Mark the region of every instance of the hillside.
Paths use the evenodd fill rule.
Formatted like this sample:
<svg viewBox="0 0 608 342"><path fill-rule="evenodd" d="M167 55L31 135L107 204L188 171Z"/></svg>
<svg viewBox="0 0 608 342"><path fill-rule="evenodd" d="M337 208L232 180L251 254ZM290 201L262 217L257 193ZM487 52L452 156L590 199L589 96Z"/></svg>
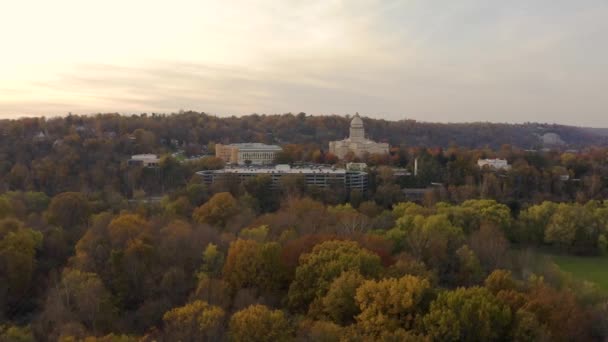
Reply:
<svg viewBox="0 0 608 342"><path fill-rule="evenodd" d="M255 114L239 117L221 117L195 112L187 112L176 114L152 114L132 115L102 114L87 116L72 116L46 119L28 118L13 120L0 120L0 131L9 134L19 131L19 135L31 137L44 131L50 138L56 138L64 135L66 125L93 133L102 131L107 133L128 134L138 129L143 129L153 132L157 138L168 140L175 139L184 142L206 144L210 142L230 143L252 141L283 144L290 143L302 143L326 146L329 141L342 139L348 135L349 117L333 115L323 116L314 116L303 114L261 115ZM539 123L514 124L479 122L471 123L434 123L411 120L390 121L369 118L362 114L367 135L372 139L389 143L394 146L411 146L446 147L452 144L471 148L486 147L497 148L504 144L508 144L526 149L543 148L541 137L547 134L565 143L562 148L579 148L592 145L608 146L608 130Z"/></svg>

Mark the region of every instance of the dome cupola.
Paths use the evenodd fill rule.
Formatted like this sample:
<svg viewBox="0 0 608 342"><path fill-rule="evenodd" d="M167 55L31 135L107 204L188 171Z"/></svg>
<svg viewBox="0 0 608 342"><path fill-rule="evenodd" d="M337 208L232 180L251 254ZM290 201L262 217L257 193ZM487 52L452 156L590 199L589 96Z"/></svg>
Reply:
<svg viewBox="0 0 608 342"><path fill-rule="evenodd" d="M358 113L357 112L351 121L350 126L350 139L353 140L360 140L364 139L364 131L363 122Z"/></svg>

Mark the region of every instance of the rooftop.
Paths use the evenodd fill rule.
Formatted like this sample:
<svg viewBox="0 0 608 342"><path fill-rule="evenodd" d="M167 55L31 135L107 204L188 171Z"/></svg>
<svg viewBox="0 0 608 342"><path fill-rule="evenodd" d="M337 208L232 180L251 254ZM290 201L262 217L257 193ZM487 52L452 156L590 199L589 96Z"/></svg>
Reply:
<svg viewBox="0 0 608 342"><path fill-rule="evenodd" d="M132 155L131 159L136 160L145 160L154 159L158 159L158 156L154 154L139 154L137 155Z"/></svg>
<svg viewBox="0 0 608 342"><path fill-rule="evenodd" d="M218 170L204 171L198 171L202 173L213 173L236 174L344 174L348 171L345 169L334 168L325 166L313 166L291 167L288 165L277 165L274 167L265 167L261 166L245 167L231 167Z"/></svg>
<svg viewBox="0 0 608 342"><path fill-rule="evenodd" d="M273 150L280 151L283 149L277 145L271 145L260 143L237 143L235 144L231 144L230 146L238 147L240 151L249 150Z"/></svg>

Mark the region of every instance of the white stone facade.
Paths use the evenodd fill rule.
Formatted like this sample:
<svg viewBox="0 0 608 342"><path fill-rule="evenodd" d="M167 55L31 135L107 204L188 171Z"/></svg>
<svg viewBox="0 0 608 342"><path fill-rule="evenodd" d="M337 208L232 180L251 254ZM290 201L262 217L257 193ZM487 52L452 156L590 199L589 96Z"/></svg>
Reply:
<svg viewBox="0 0 608 342"><path fill-rule="evenodd" d="M137 155L132 155L131 159L128 162L129 165L140 165L144 167L158 167L159 165L160 160L158 156L154 154L141 154Z"/></svg>
<svg viewBox="0 0 608 342"><path fill-rule="evenodd" d="M479 168L487 167L495 169L509 170L511 167L505 159L479 159L477 163Z"/></svg>
<svg viewBox="0 0 608 342"><path fill-rule="evenodd" d="M357 113L352 120L350 126L350 134L349 138L339 141L331 141L329 144L329 151L342 160L351 150L356 157L362 157L368 154L387 154L389 151L389 145L386 143L379 143L365 138L365 134L363 124L363 122L358 113Z"/></svg>
<svg viewBox="0 0 608 342"><path fill-rule="evenodd" d="M260 143L242 143L240 144L234 144L228 145L216 144L216 156L228 164L241 165L251 164L252 165L269 165L274 163L277 153L282 151L282 148L276 145L268 145Z"/></svg>

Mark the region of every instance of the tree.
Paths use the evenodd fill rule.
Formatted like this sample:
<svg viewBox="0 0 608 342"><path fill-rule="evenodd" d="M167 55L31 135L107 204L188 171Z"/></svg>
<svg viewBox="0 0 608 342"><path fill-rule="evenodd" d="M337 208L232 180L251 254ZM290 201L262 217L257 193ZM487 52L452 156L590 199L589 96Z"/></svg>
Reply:
<svg viewBox="0 0 608 342"><path fill-rule="evenodd" d="M462 286L468 286L476 284L480 282L483 278L483 272L479 260L474 252L466 245L464 245L458 249L455 254L458 259L457 283Z"/></svg>
<svg viewBox="0 0 608 342"><path fill-rule="evenodd" d="M280 246L276 243L260 243L253 240L246 240L238 239L231 243L223 270L223 277L231 286L234 291L242 288L255 287L264 291L274 291L280 289L283 285L286 275L284 267L280 259Z"/></svg>
<svg viewBox="0 0 608 342"><path fill-rule="evenodd" d="M530 243L535 245L539 245L544 241L545 231L550 221L558 206L558 204L553 202L545 201L541 204L532 206L520 213L518 223L517 241L524 243Z"/></svg>
<svg viewBox="0 0 608 342"><path fill-rule="evenodd" d="M240 239L253 240L259 242L264 242L267 238L269 230L269 227L266 225L261 225L261 226L243 229L239 234Z"/></svg>
<svg viewBox="0 0 608 342"><path fill-rule="evenodd" d="M383 332L394 331L401 328L407 330L412 329L418 316L425 311L425 301L429 297L431 286L428 280L416 276L406 275L398 279L394 278L388 278L380 280L367 280L356 291L356 300L361 312L357 317L357 327L368 336L380 336Z"/></svg>
<svg viewBox="0 0 608 342"><path fill-rule="evenodd" d="M451 223L445 215L432 215L427 217L420 216L416 216L410 229L405 230L403 234L403 239L406 251L430 267L438 270L441 279L448 279L451 272L453 272L454 267L451 256L461 245L464 239L462 230Z"/></svg>
<svg viewBox="0 0 608 342"><path fill-rule="evenodd" d="M35 340L32 332L30 327L28 326L21 327L13 325L0 325L0 341L13 342L34 342Z"/></svg>
<svg viewBox="0 0 608 342"><path fill-rule="evenodd" d="M243 184L245 190L257 200L260 206L261 212L268 212L274 210L278 207L278 202L276 196L274 196L272 188L272 178L268 175L259 175L246 180Z"/></svg>
<svg viewBox="0 0 608 342"><path fill-rule="evenodd" d="M149 232L150 227L147 221L139 215L131 214L122 214L113 219L108 226L108 231L111 243L114 248L124 248Z"/></svg>
<svg viewBox="0 0 608 342"><path fill-rule="evenodd" d="M84 272L66 267L62 273L60 281L51 290L46 297L45 308L40 317L42 328L50 336L62 333L58 331L64 326L70 324L76 324L95 333L110 327L115 309L113 305L111 295L99 278L96 273Z"/></svg>
<svg viewBox="0 0 608 342"><path fill-rule="evenodd" d="M192 212L192 206L187 196L181 196L173 201L166 203L164 208L166 213L171 217L180 217L187 218L191 216Z"/></svg>
<svg viewBox="0 0 608 342"><path fill-rule="evenodd" d="M349 204L344 204L331 207L327 210L334 215L336 220L336 233L344 235L352 235L356 233L366 232L369 228L370 224L370 219L365 215L360 213Z"/></svg>
<svg viewBox="0 0 608 342"><path fill-rule="evenodd" d="M545 234L545 242L549 243L562 250L569 250L585 254L594 253L598 253L598 239L600 235L600 230L591 211L578 204L567 204L563 203L559 204L546 229Z"/></svg>
<svg viewBox="0 0 608 342"><path fill-rule="evenodd" d="M296 340L300 341L321 342L338 342L344 340L345 331L346 329L332 322L324 321L316 321L304 320L299 324L298 331Z"/></svg>
<svg viewBox="0 0 608 342"><path fill-rule="evenodd" d="M484 284L486 288L496 295L498 292L502 291L515 290L517 286L517 282L512 278L511 271L500 269L495 270L485 279Z"/></svg>
<svg viewBox="0 0 608 342"><path fill-rule="evenodd" d="M262 305L253 305L235 313L230 319L228 332L231 341L238 342L275 342L288 341L292 339L292 329L289 324L282 311L278 310L271 310Z"/></svg>
<svg viewBox="0 0 608 342"><path fill-rule="evenodd" d="M493 224L501 229L507 236L511 238L513 234L512 229L512 222L511 211L506 205L495 202L497 201L484 199L485 200L468 200L458 206L444 205L438 205L438 213L447 215L450 220L453 224L462 228L467 234L479 229L482 223L488 223Z"/></svg>
<svg viewBox="0 0 608 342"><path fill-rule="evenodd" d="M9 199L3 196L4 197L0 197L0 219L3 219L8 217L12 215L13 214L13 210L12 205Z"/></svg>
<svg viewBox="0 0 608 342"><path fill-rule="evenodd" d="M542 325L534 314L526 310L520 309L516 311L514 319L514 326L512 334L512 339L519 342L548 341L550 340L546 326Z"/></svg>
<svg viewBox="0 0 608 342"><path fill-rule="evenodd" d="M505 267L508 259L507 255L509 247L509 243L500 229L494 225L489 223L483 223L480 228L480 229L472 233L469 239L471 248L479 258L480 263L486 271L489 271L501 267Z"/></svg>
<svg viewBox="0 0 608 342"><path fill-rule="evenodd" d="M314 247L311 253L305 254L300 257L300 262L295 274L295 278L289 289L288 298L289 306L296 310L305 310L310 303L314 300L325 296L332 281L346 271L355 271L360 273L363 277L375 276L380 272L381 268L380 258L376 255L360 247L355 241L341 241L331 240L322 243Z"/></svg>
<svg viewBox="0 0 608 342"><path fill-rule="evenodd" d="M222 335L222 323L224 319L225 313L223 309L217 306L209 305L206 301L197 300L183 306L175 308L167 312L163 316L163 320L165 324L164 336L169 340L176 341L214 341L220 339Z"/></svg>
<svg viewBox="0 0 608 342"><path fill-rule="evenodd" d="M194 291L189 298L192 300L202 300L212 305L220 306L225 309L228 308L231 302L231 294L230 285L225 281L220 279L212 278L208 275L201 272L198 276L198 283Z"/></svg>
<svg viewBox="0 0 608 342"><path fill-rule="evenodd" d="M520 309L525 310L535 315L541 325L546 326L552 340L563 341L582 341L591 340L591 329L592 321L588 311L587 311L578 303L574 293L568 289L558 290L550 286L539 279L537 282L532 284L526 296L526 300Z"/></svg>
<svg viewBox="0 0 608 342"><path fill-rule="evenodd" d="M354 322L354 317L359 313L359 309L355 300L355 295L358 287L363 283L364 279L358 272L348 271L349 272L344 272L331 283L327 293L321 301L323 313L330 317L332 321L338 324L343 325Z"/></svg>
<svg viewBox="0 0 608 342"><path fill-rule="evenodd" d="M34 231L23 226L22 222L12 219L0 220L0 303L4 302L5 298L1 298L6 295L6 299L10 305L16 305L22 300L27 297L36 268L37 263L36 258L36 253L42 245L43 236L40 232ZM0 309L1 316L3 309Z"/></svg>
<svg viewBox="0 0 608 342"><path fill-rule="evenodd" d="M209 243L203 252L203 262L201 266L201 272L205 273L211 276L218 276L221 272L224 262L224 255L220 252L215 244Z"/></svg>
<svg viewBox="0 0 608 342"><path fill-rule="evenodd" d="M73 192L64 192L53 197L50 203L47 213L47 219L49 223L57 225L63 228L67 231L72 231L86 224L90 214L90 208L87 200L81 193Z"/></svg>
<svg viewBox="0 0 608 342"><path fill-rule="evenodd" d="M506 336L511 320L511 312L508 306L502 303L485 288L474 287L470 288L459 288L455 290L441 293L431 304L429 312L422 318L422 323L427 334L435 340L448 341L498 341Z"/></svg>
<svg viewBox="0 0 608 342"><path fill-rule="evenodd" d="M209 224L221 228L225 228L227 221L238 213L238 205L236 200L229 192L222 192L214 195L209 201L194 210L193 217L196 222Z"/></svg>

